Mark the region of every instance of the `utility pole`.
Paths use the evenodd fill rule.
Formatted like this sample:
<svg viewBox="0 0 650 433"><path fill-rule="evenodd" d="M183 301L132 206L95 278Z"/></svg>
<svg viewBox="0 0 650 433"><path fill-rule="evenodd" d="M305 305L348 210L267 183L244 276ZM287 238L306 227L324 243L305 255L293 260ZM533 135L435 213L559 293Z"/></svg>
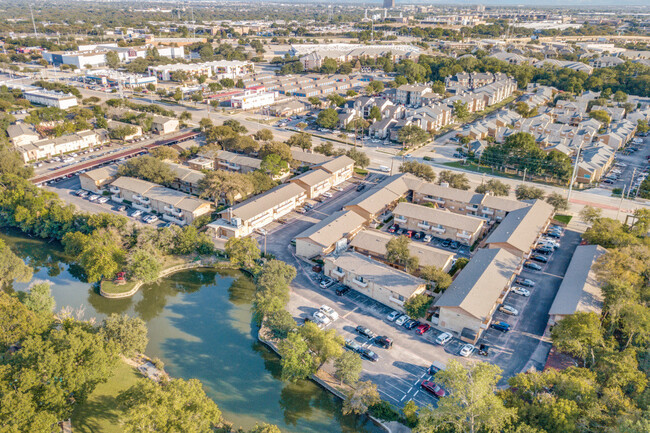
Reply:
<svg viewBox="0 0 650 433"><path fill-rule="evenodd" d="M571 196L573 187L574 180L576 176L577 170L577 166L580 158L580 154L582 147L582 143L581 143L578 149L575 160L574 167L570 181L569 189L567 197L567 201L569 204Z"/></svg>
<svg viewBox="0 0 650 433"><path fill-rule="evenodd" d="M626 185L625 186L624 184L623 189L617 212L616 219L617 220L619 219L619 215L621 210L623 199L625 197L625 193Z"/></svg>
<svg viewBox="0 0 650 433"><path fill-rule="evenodd" d="M34 31L34 35L35 37L37 36L37 32L36 28L35 23L32 6L30 3L29 7L32 21Z"/></svg>
<svg viewBox="0 0 650 433"><path fill-rule="evenodd" d="M630 183L627 194L627 198L629 199L629 197L632 187L635 178L636 170L636 166L633 170L633 174L631 178Z"/></svg>
<svg viewBox="0 0 650 433"><path fill-rule="evenodd" d="M525 184L525 180L527 171L527 167L525 167L523 176L522 181L522 185Z"/></svg>

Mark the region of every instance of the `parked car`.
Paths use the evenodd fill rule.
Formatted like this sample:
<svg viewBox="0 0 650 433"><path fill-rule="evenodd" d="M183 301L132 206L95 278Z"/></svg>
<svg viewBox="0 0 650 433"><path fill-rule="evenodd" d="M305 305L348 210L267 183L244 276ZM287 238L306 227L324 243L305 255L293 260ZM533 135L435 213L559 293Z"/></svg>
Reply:
<svg viewBox="0 0 650 433"><path fill-rule="evenodd" d="M350 289L348 286L342 285L338 287L335 290L336 295L341 296L351 290Z"/></svg>
<svg viewBox="0 0 650 433"><path fill-rule="evenodd" d="M440 385L435 383L435 382L427 380L425 380L421 383L421 387L425 390L433 395L438 398L447 396L447 391Z"/></svg>
<svg viewBox="0 0 650 433"><path fill-rule="evenodd" d="M443 332L436 338L435 343L440 344L438 345L443 345L447 343L452 339L452 335L451 334L447 332Z"/></svg>
<svg viewBox="0 0 650 433"><path fill-rule="evenodd" d="M300 207L298 208L296 208L296 212L301 214L305 214L307 212L304 208Z"/></svg>
<svg viewBox="0 0 650 433"><path fill-rule="evenodd" d="M510 330L510 326L508 323L501 321L502 322L493 323L489 326L494 329L504 333L508 332Z"/></svg>
<svg viewBox="0 0 650 433"><path fill-rule="evenodd" d="M385 336L377 336L375 339L375 344L385 349L389 349L392 348L393 342L389 337Z"/></svg>
<svg viewBox="0 0 650 433"><path fill-rule="evenodd" d="M117 211L122 212L126 210L126 206L125 205L121 205L116 208Z"/></svg>
<svg viewBox="0 0 650 433"><path fill-rule="evenodd" d="M422 237L422 232L415 232L413 236L413 239L418 240L420 240Z"/></svg>
<svg viewBox="0 0 650 433"><path fill-rule="evenodd" d="M329 198L333 197L332 193L331 193L327 191L324 192L320 195L327 198Z"/></svg>
<svg viewBox="0 0 650 433"><path fill-rule="evenodd" d="M452 241L450 239L446 239L442 241L441 246L444 247L448 247L450 246Z"/></svg>
<svg viewBox="0 0 650 433"><path fill-rule="evenodd" d="M521 277L517 277L515 280L515 283L522 286L527 287L533 287L535 286L535 282L532 280L525 278Z"/></svg>
<svg viewBox="0 0 650 433"><path fill-rule="evenodd" d="M143 212L141 210L137 210L135 211L130 215L135 218L136 218L140 216Z"/></svg>
<svg viewBox="0 0 650 433"><path fill-rule="evenodd" d="M396 233L400 228L398 224L393 224L388 230L389 233Z"/></svg>
<svg viewBox="0 0 650 433"><path fill-rule="evenodd" d="M461 349L459 353L460 355L461 356L466 357L470 356L473 352L475 348L473 345L469 344L465 344Z"/></svg>
<svg viewBox="0 0 650 433"><path fill-rule="evenodd" d="M387 315L386 319L390 322L393 322L402 314L398 311L393 311Z"/></svg>
<svg viewBox="0 0 650 433"><path fill-rule="evenodd" d="M404 234L406 236L409 238L413 238L412 237L414 233L414 231L410 230L406 230Z"/></svg>
<svg viewBox="0 0 650 433"><path fill-rule="evenodd" d="M307 203L303 205L303 208L307 211L312 210L314 207L314 205L310 203Z"/></svg>
<svg viewBox="0 0 650 433"><path fill-rule="evenodd" d="M110 200L109 199L108 197L101 197L97 199L96 202L102 204L106 203Z"/></svg>
<svg viewBox="0 0 650 433"><path fill-rule="evenodd" d="M428 234L424 236L423 241L423 242L427 243L431 241L433 239L432 235Z"/></svg>
<svg viewBox="0 0 650 433"><path fill-rule="evenodd" d="M322 305L320 308L321 313L322 312L333 321L336 321L339 317L338 313L332 308L326 305Z"/></svg>
<svg viewBox="0 0 650 433"><path fill-rule="evenodd" d="M410 318L406 315L401 315L400 317L395 320L395 324L399 326L401 326Z"/></svg>
<svg viewBox="0 0 650 433"><path fill-rule="evenodd" d="M322 311L321 312L320 310L313 313L313 316L316 322L325 325L329 325L327 324L331 323L331 319L325 315Z"/></svg>
<svg viewBox="0 0 650 433"><path fill-rule="evenodd" d="M362 348L360 352L361 356L373 362L377 362L379 358L379 357L376 353L371 350L367 348Z"/></svg>
<svg viewBox="0 0 650 433"><path fill-rule="evenodd" d="M443 368L435 364L433 364L427 369L427 373L432 376L435 376L437 372L438 372L444 369Z"/></svg>
<svg viewBox="0 0 650 433"><path fill-rule="evenodd" d="M416 329L416 333L417 333L420 335L424 334L426 332L430 329L430 325L426 324L420 324Z"/></svg>
<svg viewBox="0 0 650 433"><path fill-rule="evenodd" d="M540 254L534 254L530 256L530 259L539 262L544 263L548 263L549 259L547 256Z"/></svg>
<svg viewBox="0 0 650 433"><path fill-rule="evenodd" d="M144 216L143 221L150 224L155 222L158 221L158 217L154 215L149 215L145 217Z"/></svg>
<svg viewBox="0 0 650 433"><path fill-rule="evenodd" d="M94 202L100 198L100 196L98 195L91 195L88 199L90 200L88 201Z"/></svg>
<svg viewBox="0 0 650 433"><path fill-rule="evenodd" d="M374 338L376 335L374 332L367 328L360 325L356 327L356 331L357 333L370 339Z"/></svg>
<svg viewBox="0 0 650 433"><path fill-rule="evenodd" d="M519 314L518 310L511 306L510 305L504 304L499 307L499 311L500 311L506 314L516 316Z"/></svg>
<svg viewBox="0 0 650 433"><path fill-rule="evenodd" d="M515 285L512 289L512 293L513 291L514 293L525 297L529 297L530 295L530 291L522 287L516 286Z"/></svg>
<svg viewBox="0 0 650 433"><path fill-rule="evenodd" d="M408 321L403 325L406 329L411 330L414 328L415 328L421 324L422 323L418 321L412 319Z"/></svg>
<svg viewBox="0 0 650 433"><path fill-rule="evenodd" d="M348 339L346 340L345 341L345 347L353 351L358 352L362 349L360 345L353 340L352 339Z"/></svg>
<svg viewBox="0 0 650 433"><path fill-rule="evenodd" d="M359 183L356 188L356 192L357 191L359 192L364 190L365 188L365 184L361 183Z"/></svg>
<svg viewBox="0 0 650 433"><path fill-rule="evenodd" d="M539 246L533 250L534 253L540 255L549 255L554 251L553 247L547 246Z"/></svg>
<svg viewBox="0 0 650 433"><path fill-rule="evenodd" d="M326 289L330 287L335 284L335 282L332 278L325 276L320 280L319 287L325 289Z"/></svg>
<svg viewBox="0 0 650 433"><path fill-rule="evenodd" d="M561 237L561 233L553 231L547 231L544 235L552 238L559 238Z"/></svg>
<svg viewBox="0 0 650 433"><path fill-rule="evenodd" d="M448 246L452 249L458 249L460 247L460 243L456 241L451 241L450 245Z"/></svg>
<svg viewBox="0 0 650 433"><path fill-rule="evenodd" d="M531 261L526 261L523 266L528 269L537 271L541 271L542 269L543 268L539 265Z"/></svg>

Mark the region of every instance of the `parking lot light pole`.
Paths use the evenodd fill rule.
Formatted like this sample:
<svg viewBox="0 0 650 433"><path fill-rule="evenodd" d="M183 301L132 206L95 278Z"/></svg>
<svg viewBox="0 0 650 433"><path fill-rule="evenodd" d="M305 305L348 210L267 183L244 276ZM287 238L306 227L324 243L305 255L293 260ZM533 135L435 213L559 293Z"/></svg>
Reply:
<svg viewBox="0 0 650 433"><path fill-rule="evenodd" d="M571 176L569 188L567 198L567 203L571 203L570 202L573 186L573 184L577 174L577 166L578 164L583 143L580 143L580 145L577 152L573 170L573 172Z"/></svg>

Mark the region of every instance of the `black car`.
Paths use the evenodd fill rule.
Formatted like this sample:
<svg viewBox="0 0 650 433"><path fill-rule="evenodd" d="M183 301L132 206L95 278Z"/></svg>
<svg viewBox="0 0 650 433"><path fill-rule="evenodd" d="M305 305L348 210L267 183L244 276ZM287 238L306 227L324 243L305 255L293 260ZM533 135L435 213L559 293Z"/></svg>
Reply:
<svg viewBox="0 0 650 433"><path fill-rule="evenodd" d="M360 191L359 192L365 189L365 184L361 183L357 185L356 190L356 191Z"/></svg>
<svg viewBox="0 0 650 433"><path fill-rule="evenodd" d="M407 327L409 327L411 323L415 322L415 320L411 319L410 319L406 321L401 325L404 327L408 329L411 329Z"/></svg>
<svg viewBox="0 0 650 433"><path fill-rule="evenodd" d="M376 353L369 349L365 348L364 348L359 351L361 356L373 362L377 362L379 358L379 357Z"/></svg>
<svg viewBox="0 0 650 433"><path fill-rule="evenodd" d="M452 241L450 244L450 248L453 249L458 249L460 247L460 243L456 241Z"/></svg>
<svg viewBox="0 0 650 433"><path fill-rule="evenodd" d="M389 337L385 336L379 336L375 338L375 344L385 349L389 349L392 348L393 342Z"/></svg>
<svg viewBox="0 0 650 433"><path fill-rule="evenodd" d="M441 370L441 368L437 366L432 364L427 370L427 373L432 376L436 376L434 375Z"/></svg>
<svg viewBox="0 0 650 433"><path fill-rule="evenodd" d="M374 338L376 334L374 332L367 328L362 326L357 326L356 329L357 333L370 339Z"/></svg>
<svg viewBox="0 0 650 433"><path fill-rule="evenodd" d="M415 232L413 236L412 235L413 239L418 240L422 238L423 236L422 232Z"/></svg>
<svg viewBox="0 0 650 433"><path fill-rule="evenodd" d="M556 231L549 231L545 233L545 236L553 238L560 238L562 234Z"/></svg>
<svg viewBox="0 0 650 433"><path fill-rule="evenodd" d="M416 320L411 320L405 324L405 327L410 330L420 325L422 323Z"/></svg>
<svg viewBox="0 0 650 433"><path fill-rule="evenodd" d="M351 290L350 289L348 286L340 286L335 289L335 291L336 295L341 296Z"/></svg>
<svg viewBox="0 0 650 433"><path fill-rule="evenodd" d="M441 246L444 247L449 247L451 245L452 241L450 239L446 239L442 241Z"/></svg>
<svg viewBox="0 0 650 433"><path fill-rule="evenodd" d="M553 248L549 249L541 247L533 250L534 253L541 255L549 255L553 252Z"/></svg>
<svg viewBox="0 0 650 433"><path fill-rule="evenodd" d="M523 267L531 270L540 271L542 270L542 267L539 265L531 261L526 261L523 266Z"/></svg>
<svg viewBox="0 0 650 433"><path fill-rule="evenodd" d="M547 256L539 254L535 254L530 256L530 259L542 263L548 263L549 259Z"/></svg>
<svg viewBox="0 0 650 433"><path fill-rule="evenodd" d="M525 287L533 287L535 286L535 282L529 279L521 277L517 277L515 280L515 284Z"/></svg>

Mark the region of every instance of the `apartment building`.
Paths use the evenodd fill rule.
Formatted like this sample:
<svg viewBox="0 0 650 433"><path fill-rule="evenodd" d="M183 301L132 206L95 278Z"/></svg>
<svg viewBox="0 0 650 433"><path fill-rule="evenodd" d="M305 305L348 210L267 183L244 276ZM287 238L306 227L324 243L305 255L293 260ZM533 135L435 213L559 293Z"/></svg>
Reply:
<svg viewBox="0 0 650 433"><path fill-rule="evenodd" d="M333 178L332 174L322 169L317 168L306 172L291 179L289 182L294 183L302 187L307 193L307 199L314 199L318 197L323 193L331 189Z"/></svg>
<svg viewBox="0 0 650 433"><path fill-rule="evenodd" d="M344 250L355 236L366 224L366 219L354 212L345 210L338 211L315 224L295 237L296 245L296 255L309 259L319 256L323 257L331 252Z"/></svg>
<svg viewBox="0 0 650 433"><path fill-rule="evenodd" d="M39 140L26 144L20 146L16 148L23 158L24 162L38 161L36 160L47 159L69 153L91 148L106 141L106 137L90 130L86 130L58 137Z"/></svg>
<svg viewBox="0 0 650 433"><path fill-rule="evenodd" d="M363 216L368 221L377 220L381 215L395 206L399 200L409 195L409 192L417 188L424 181L410 174L398 174L388 177L347 204L344 208L347 210L351 210Z"/></svg>
<svg viewBox="0 0 650 433"><path fill-rule="evenodd" d="M317 166L319 168L330 174L331 181L331 186L335 186L351 178L354 172L354 160L345 155L341 155Z"/></svg>
<svg viewBox="0 0 650 433"><path fill-rule="evenodd" d="M331 256L324 258L324 274L345 285L352 287L357 291L381 303L399 311L404 311L404 303L413 297L423 293L426 288L426 282L405 272L398 270L354 252L345 252L335 257Z"/></svg>
<svg viewBox="0 0 650 433"><path fill-rule="evenodd" d="M396 95L396 102L400 104L415 107L420 107L422 104L422 97L428 93L432 93L431 87L427 85L416 85L406 84L397 88Z"/></svg>
<svg viewBox="0 0 650 433"><path fill-rule="evenodd" d="M474 255L467 265L458 275L452 283L434 303L434 324L436 319L439 327L452 332L462 340L472 344L476 343L482 334L489 326L492 320L492 316L498 307L504 300L510 288L510 285L520 268L521 259L513 255L504 249L479 249Z"/></svg>
<svg viewBox="0 0 650 433"><path fill-rule="evenodd" d="M287 214L304 203L307 198L307 193L302 187L294 183L286 183L229 208L220 213L220 218L207 226L208 232L215 238L224 240L234 237L244 237Z"/></svg>
<svg viewBox="0 0 650 433"><path fill-rule="evenodd" d="M257 87L247 88L243 94L233 96L230 100L230 104L232 108L247 110L272 105L278 96L278 92L272 91L268 91L262 86L255 86Z"/></svg>
<svg viewBox="0 0 650 433"><path fill-rule="evenodd" d="M64 110L78 105L75 95L41 89L36 89L34 90L25 90L23 93L24 98L33 104L41 105L58 108Z"/></svg>
<svg viewBox="0 0 650 433"><path fill-rule="evenodd" d="M116 165L109 165L107 166L88 171L79 175L79 178L81 189L92 192L97 193L116 178L118 170Z"/></svg>
<svg viewBox="0 0 650 433"><path fill-rule="evenodd" d="M479 239L483 232L486 222L482 219L470 216L457 214L447 211L405 202L400 202L393 211L394 222L403 228L415 231L420 231L440 238L454 240L466 245L471 245Z"/></svg>
<svg viewBox="0 0 650 433"><path fill-rule="evenodd" d="M135 208L147 212L155 212L164 220L181 225L191 224L196 219L211 212L212 208L210 203L187 194L146 181L126 176L121 176L110 184L109 190L112 195L112 200L119 202L129 202Z"/></svg>
<svg viewBox="0 0 650 433"><path fill-rule="evenodd" d="M10 125L7 129L7 134L13 146L18 147L25 145L27 145L39 140L40 138L39 134L29 125L24 123L17 123L13 125Z"/></svg>
<svg viewBox="0 0 650 433"><path fill-rule="evenodd" d="M201 191L199 184L205 175L201 172L190 167L175 163L168 162L167 164L175 174L175 178L171 185L172 188L193 195L199 195Z"/></svg>

